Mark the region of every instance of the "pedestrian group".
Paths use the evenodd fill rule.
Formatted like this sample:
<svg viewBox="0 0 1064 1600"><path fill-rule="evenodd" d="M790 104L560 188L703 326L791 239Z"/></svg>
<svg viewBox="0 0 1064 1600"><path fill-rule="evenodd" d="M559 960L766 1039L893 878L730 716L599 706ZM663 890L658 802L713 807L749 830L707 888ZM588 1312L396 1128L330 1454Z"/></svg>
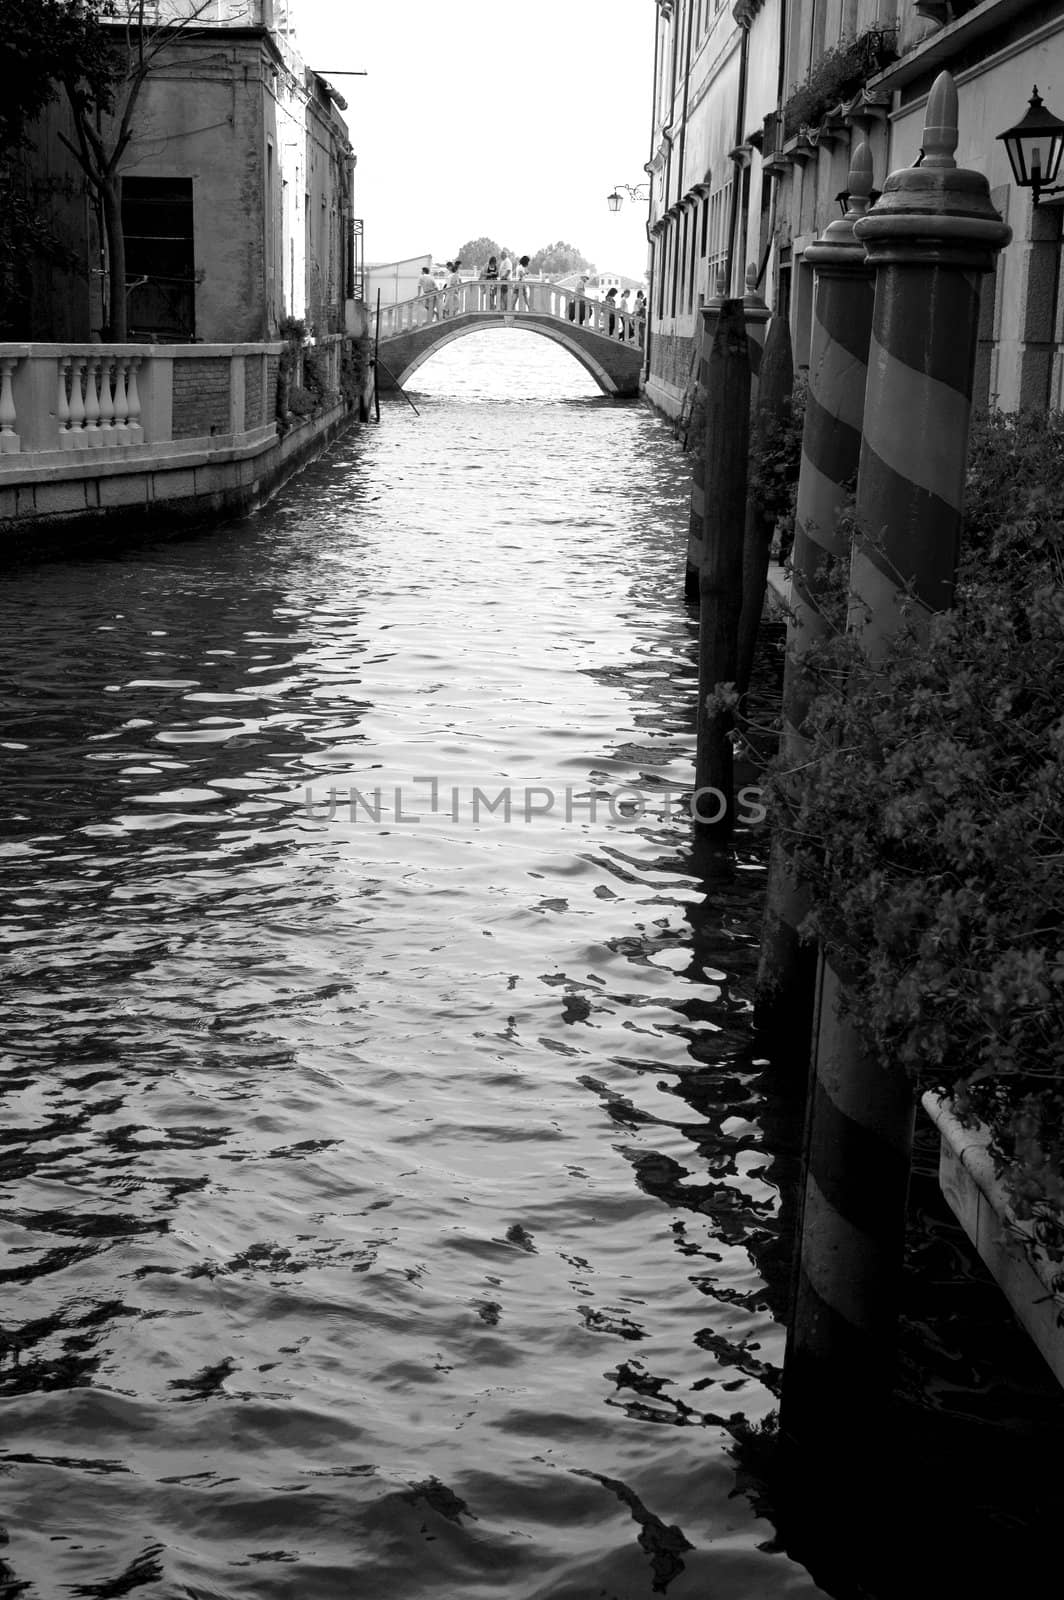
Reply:
<svg viewBox="0 0 1064 1600"><path fill-rule="evenodd" d="M505 250L501 258L491 255L481 274L481 281L486 287L486 305L489 310L515 311L531 309L530 287L527 280L531 257L524 255L515 262ZM610 287L603 298L602 305L606 331L624 340L631 334L640 345L645 335L647 304L645 292L640 288L633 294L629 287L618 295L617 287ZM423 303L426 323L459 314L462 301L461 260L446 262L447 275L442 292L429 267L423 265L418 285L418 297ZM594 310L587 300L588 274L582 274L568 306L568 320L581 324L595 322Z"/></svg>

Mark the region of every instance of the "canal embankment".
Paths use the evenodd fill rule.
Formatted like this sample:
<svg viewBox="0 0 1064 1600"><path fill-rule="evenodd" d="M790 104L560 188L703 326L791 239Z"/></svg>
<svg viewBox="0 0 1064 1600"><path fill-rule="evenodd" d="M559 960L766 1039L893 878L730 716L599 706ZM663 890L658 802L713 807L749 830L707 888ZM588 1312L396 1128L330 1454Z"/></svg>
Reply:
<svg viewBox="0 0 1064 1600"><path fill-rule="evenodd" d="M0 562L158 537L161 533L223 521L254 509L325 449L364 409L365 339L331 334L305 346L302 341L188 345L0 344ZM313 389L299 381L313 374Z"/></svg>

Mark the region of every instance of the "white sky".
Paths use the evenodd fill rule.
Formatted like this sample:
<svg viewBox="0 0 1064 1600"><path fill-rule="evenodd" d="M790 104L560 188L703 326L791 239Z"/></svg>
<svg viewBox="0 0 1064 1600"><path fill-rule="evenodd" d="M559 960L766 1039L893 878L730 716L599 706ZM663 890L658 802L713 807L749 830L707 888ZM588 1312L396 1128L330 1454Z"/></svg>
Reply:
<svg viewBox="0 0 1064 1600"><path fill-rule="evenodd" d="M607 6L560 0L385 0L385 4L358 4L356 0L292 0L292 16L303 60L331 80L348 102L346 120L358 162L354 176L355 214L364 218L366 262L382 262L431 252L442 263L469 239L486 233L522 255L561 239L579 248L599 269L642 278L646 267L645 205L624 200L620 213L609 214L605 197L615 184L646 182L643 167L649 156L655 6L652 0L614 0ZM368 77L330 77L340 69L366 69Z"/></svg>

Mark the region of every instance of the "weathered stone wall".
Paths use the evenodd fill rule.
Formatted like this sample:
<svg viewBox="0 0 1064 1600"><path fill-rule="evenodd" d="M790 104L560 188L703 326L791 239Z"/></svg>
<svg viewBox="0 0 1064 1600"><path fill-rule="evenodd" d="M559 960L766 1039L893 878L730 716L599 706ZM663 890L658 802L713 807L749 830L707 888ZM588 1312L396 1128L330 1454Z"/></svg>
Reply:
<svg viewBox="0 0 1064 1600"><path fill-rule="evenodd" d="M649 379L683 392L687 387L695 367L695 352L696 342L695 337L655 333L651 351Z"/></svg>
<svg viewBox="0 0 1064 1600"><path fill-rule="evenodd" d="M645 395L651 405L675 423L680 436L685 437L690 424L690 414L695 395L698 363L698 338L693 335L666 334L654 332L651 345L649 370L644 389Z"/></svg>
<svg viewBox="0 0 1064 1600"><path fill-rule="evenodd" d="M228 357L205 357L175 362L173 376L173 411L172 434L175 439L228 433L230 420L230 361Z"/></svg>
<svg viewBox="0 0 1064 1600"><path fill-rule="evenodd" d="M280 246L264 226L265 138L275 136L275 107L265 88L270 66L265 40L257 36L189 32L162 52L141 93L127 167L139 178L189 176L193 182L195 293L195 337L202 342L251 342L268 336L266 233L271 235L269 249L276 254Z"/></svg>

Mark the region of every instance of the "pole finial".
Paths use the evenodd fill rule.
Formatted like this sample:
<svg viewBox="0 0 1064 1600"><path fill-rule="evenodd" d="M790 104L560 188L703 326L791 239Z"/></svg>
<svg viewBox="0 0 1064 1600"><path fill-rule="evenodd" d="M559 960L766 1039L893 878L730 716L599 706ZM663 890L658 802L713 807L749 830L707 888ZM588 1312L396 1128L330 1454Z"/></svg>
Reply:
<svg viewBox="0 0 1064 1600"><path fill-rule="evenodd" d="M725 267L721 265L717 268L715 284L715 292L717 297L722 299L727 297L727 276Z"/></svg>
<svg viewBox="0 0 1064 1600"><path fill-rule="evenodd" d="M873 184L873 168L871 151L867 141L861 141L853 148L847 183L847 194L848 200L847 219L863 215L868 211L871 201L871 192Z"/></svg>
<svg viewBox="0 0 1064 1600"><path fill-rule="evenodd" d="M944 70L936 78L929 95L926 109L923 139L923 166L942 169L956 169L955 154L958 142L958 97L955 83L951 74Z"/></svg>

